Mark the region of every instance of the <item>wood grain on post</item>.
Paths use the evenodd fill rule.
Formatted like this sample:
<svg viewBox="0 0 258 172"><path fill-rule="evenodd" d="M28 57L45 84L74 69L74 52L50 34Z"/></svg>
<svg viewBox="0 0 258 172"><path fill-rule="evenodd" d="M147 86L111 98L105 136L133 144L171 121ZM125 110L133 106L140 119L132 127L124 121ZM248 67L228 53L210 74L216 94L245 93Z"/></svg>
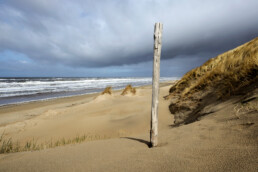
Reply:
<svg viewBox="0 0 258 172"><path fill-rule="evenodd" d="M161 23L155 23L154 34L154 51L153 70L152 90L152 99L151 118L151 128L150 135L151 147L154 147L158 145L158 114L159 92L159 88L160 68L160 59L162 43L162 36L163 24Z"/></svg>

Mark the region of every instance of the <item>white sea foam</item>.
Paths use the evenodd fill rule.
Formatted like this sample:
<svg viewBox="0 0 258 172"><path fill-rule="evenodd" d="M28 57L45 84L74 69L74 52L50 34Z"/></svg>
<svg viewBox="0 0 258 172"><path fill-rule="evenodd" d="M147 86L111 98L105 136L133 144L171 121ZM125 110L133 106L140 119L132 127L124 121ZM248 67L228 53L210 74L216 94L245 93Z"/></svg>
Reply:
<svg viewBox="0 0 258 172"><path fill-rule="evenodd" d="M0 78L0 100L1 98L0 104L4 104L5 101L3 99L9 98L13 98L18 96L22 97L27 96L32 96L36 97L38 96L37 100L43 99L42 97L46 98L56 96L50 94L58 94L59 97L63 97L68 95L72 95L73 92L84 94L95 92L105 88L105 87L110 86L114 89L118 89L124 87L129 84L136 86L146 85L151 84L153 78ZM161 77L160 79L161 83L163 81L175 80L180 79L172 77L168 78ZM27 101L25 97L21 101ZM65 94L60 94L60 93L64 92ZM30 100L35 100L30 98Z"/></svg>

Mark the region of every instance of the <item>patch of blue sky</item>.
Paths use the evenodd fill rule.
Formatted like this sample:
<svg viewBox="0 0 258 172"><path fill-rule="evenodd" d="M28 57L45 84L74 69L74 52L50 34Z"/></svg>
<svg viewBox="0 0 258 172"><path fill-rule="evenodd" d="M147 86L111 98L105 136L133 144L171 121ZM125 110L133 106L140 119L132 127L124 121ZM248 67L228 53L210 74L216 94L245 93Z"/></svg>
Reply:
<svg viewBox="0 0 258 172"><path fill-rule="evenodd" d="M9 61L14 61L22 63L32 63L33 61L24 54L22 53L17 52L10 50L5 50L1 52L0 53L0 61L4 61L8 62Z"/></svg>

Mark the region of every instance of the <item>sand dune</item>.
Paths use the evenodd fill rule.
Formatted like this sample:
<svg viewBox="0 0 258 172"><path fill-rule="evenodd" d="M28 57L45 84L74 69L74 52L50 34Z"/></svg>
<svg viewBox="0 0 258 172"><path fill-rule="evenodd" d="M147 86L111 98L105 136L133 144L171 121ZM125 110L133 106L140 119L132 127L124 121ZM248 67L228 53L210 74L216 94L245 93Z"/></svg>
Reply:
<svg viewBox="0 0 258 172"><path fill-rule="evenodd" d="M166 98L171 100L170 110L174 117L175 118L174 123L179 125L194 122L197 118L208 112L202 110L216 101L219 103L223 100L229 99L233 96L241 95L243 97L253 91L258 86L258 36L252 40L235 48L210 59L202 65L189 71L175 84L169 90L170 94Z"/></svg>

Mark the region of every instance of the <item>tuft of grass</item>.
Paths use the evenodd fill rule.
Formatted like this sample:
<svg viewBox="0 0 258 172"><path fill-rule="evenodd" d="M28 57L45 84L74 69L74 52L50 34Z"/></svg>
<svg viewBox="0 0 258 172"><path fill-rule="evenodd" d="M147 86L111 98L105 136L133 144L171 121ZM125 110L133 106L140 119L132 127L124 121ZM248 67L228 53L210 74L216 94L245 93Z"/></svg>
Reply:
<svg viewBox="0 0 258 172"><path fill-rule="evenodd" d="M130 85L127 85L121 94L121 95L125 95L129 93L132 93L134 96L136 93L136 89L131 86L133 85L128 84Z"/></svg>
<svg viewBox="0 0 258 172"><path fill-rule="evenodd" d="M50 141L43 143L39 144L36 142L38 141L33 138L33 139L28 141L22 146L18 141L14 143L12 140L12 138L5 139L4 137L4 133L3 132L0 138L0 154L7 153L11 153L27 151L33 151L46 149L51 148L53 148L66 145L73 144L81 143L87 140L94 140L105 139L108 137L104 136L102 137L98 135L85 135L85 134L81 136L77 135L77 136L71 139L66 139L64 138L56 140L58 141L53 142L52 138Z"/></svg>
<svg viewBox="0 0 258 172"><path fill-rule="evenodd" d="M107 94L111 95L112 93L112 87L106 87L105 90L100 94L102 95Z"/></svg>
<svg viewBox="0 0 258 172"><path fill-rule="evenodd" d="M1 140L0 154L1 153L8 153L12 152L12 151L14 147L13 148L13 143L11 138L7 139L9 140Z"/></svg>

